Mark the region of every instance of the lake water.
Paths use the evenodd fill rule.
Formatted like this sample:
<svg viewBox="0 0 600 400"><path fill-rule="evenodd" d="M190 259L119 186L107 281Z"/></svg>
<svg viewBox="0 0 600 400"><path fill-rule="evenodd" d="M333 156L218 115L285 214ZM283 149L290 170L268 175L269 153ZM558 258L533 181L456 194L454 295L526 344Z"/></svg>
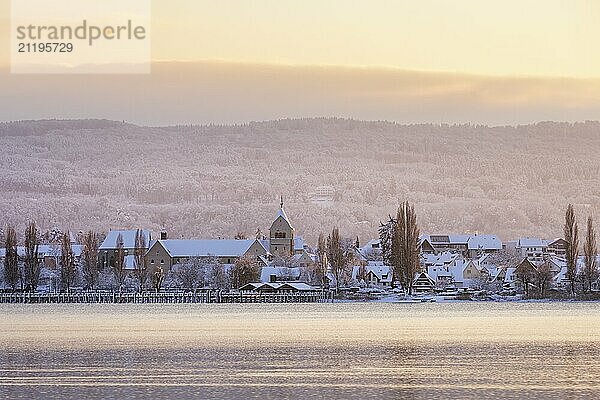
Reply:
<svg viewBox="0 0 600 400"><path fill-rule="evenodd" d="M341 304L249 304L115 305L97 304L0 305L0 398L22 399L41 398L221 398L225 399L316 398L406 398L410 399L487 398L597 398L600 394L600 303L437 303L423 304L345 303Z"/></svg>

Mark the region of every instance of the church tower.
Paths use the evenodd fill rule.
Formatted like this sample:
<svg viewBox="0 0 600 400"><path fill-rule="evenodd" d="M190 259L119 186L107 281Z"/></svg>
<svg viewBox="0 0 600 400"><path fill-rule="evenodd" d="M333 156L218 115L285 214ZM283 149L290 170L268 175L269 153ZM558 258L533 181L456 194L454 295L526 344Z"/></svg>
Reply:
<svg viewBox="0 0 600 400"><path fill-rule="evenodd" d="M269 230L270 242L270 254L277 255L284 257L288 257L294 255L294 230L283 208L283 199L281 197L280 208Z"/></svg>

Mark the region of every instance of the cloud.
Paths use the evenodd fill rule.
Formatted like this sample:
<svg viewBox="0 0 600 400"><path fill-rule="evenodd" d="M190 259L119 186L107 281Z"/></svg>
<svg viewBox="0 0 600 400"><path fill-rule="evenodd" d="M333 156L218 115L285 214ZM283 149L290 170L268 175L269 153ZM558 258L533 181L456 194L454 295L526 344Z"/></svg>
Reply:
<svg viewBox="0 0 600 400"><path fill-rule="evenodd" d="M464 122L492 124L515 124L546 120L577 120L596 119L600 109L600 80L580 79L513 77L496 77L381 68L326 66L305 66L239 63L220 61L186 62L154 62L151 75L10 75L6 69L0 72L0 120L52 118L105 118L129 121L146 125L201 123L230 123L291 117L334 116L374 120L384 119L405 123L428 122Z"/></svg>

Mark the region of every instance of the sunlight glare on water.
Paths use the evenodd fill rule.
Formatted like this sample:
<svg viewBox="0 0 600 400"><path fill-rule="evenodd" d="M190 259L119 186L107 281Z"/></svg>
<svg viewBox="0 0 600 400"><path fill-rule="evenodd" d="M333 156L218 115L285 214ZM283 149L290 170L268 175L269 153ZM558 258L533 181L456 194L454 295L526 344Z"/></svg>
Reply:
<svg viewBox="0 0 600 400"><path fill-rule="evenodd" d="M0 309L0 397L5 398L101 398L112 397L191 398L297 398L303 396L319 396L327 398L486 398L563 397L594 398L600 394L600 385L597 380L600 372L600 305L593 303L452 303L434 304L344 303L340 304L183 304L121 305L93 304L3 305Z"/></svg>

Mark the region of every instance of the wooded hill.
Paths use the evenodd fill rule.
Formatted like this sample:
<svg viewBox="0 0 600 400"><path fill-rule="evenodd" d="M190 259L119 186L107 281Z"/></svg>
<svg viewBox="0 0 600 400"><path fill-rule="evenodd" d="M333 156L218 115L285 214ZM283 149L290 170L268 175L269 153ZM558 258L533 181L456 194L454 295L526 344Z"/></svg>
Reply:
<svg viewBox="0 0 600 400"><path fill-rule="evenodd" d="M284 195L286 211L298 233L313 242L319 233L339 225L342 236L360 236L363 241L377 235L377 225L405 199L415 203L422 232L473 232L498 233L504 240L526 235L552 237L561 235L565 205L572 201L580 218L600 210L600 123L544 123L513 127L493 127L466 125L402 125L386 122L368 122L340 119L303 119L251 123L233 126L144 127L106 120L30 121L0 124L0 223L14 223L21 232L29 219L35 219L41 228L57 227L74 230L145 227L152 230L167 229L171 237L231 237L241 230L251 237L259 226L266 233L279 205L279 196ZM333 201L315 201L317 188Z"/></svg>

